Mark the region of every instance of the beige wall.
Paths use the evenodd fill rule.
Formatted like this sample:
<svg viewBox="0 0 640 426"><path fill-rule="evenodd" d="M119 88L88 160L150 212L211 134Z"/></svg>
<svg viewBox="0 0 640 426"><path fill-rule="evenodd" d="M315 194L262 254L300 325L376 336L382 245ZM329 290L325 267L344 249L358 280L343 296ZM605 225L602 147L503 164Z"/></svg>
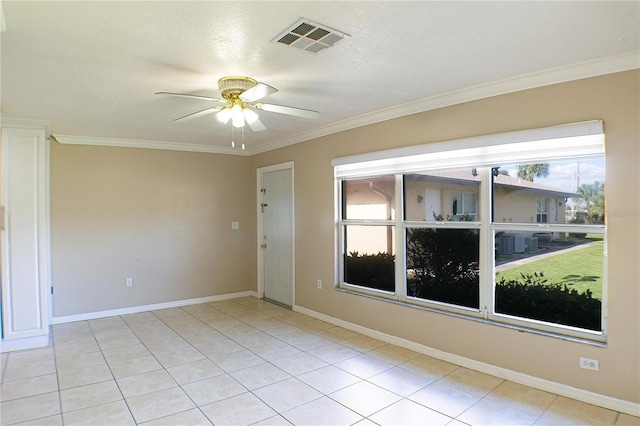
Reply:
<svg viewBox="0 0 640 426"><path fill-rule="evenodd" d="M468 103L396 119L332 135L252 157L252 168L290 161L295 161L296 254L296 304L315 311L441 350L564 384L640 403L640 332L639 237L640 179L638 170L639 152L639 88L640 72L633 71L535 89ZM607 144L607 206L609 263L608 268L608 345L602 347L520 332L506 328L402 306L333 290L329 285L318 291L315 284L317 279L334 283L334 186L331 159L347 155L465 137L584 121L593 119L604 119ZM578 369L579 356L600 360L600 372Z"/></svg>
<svg viewBox="0 0 640 426"><path fill-rule="evenodd" d="M61 145L54 142L51 146L51 231L53 295L53 316L57 317L224 294L255 289L256 277L254 180L248 157L142 149ZM240 230L231 230L231 221L240 221ZM133 287L126 287L126 277L133 277Z"/></svg>

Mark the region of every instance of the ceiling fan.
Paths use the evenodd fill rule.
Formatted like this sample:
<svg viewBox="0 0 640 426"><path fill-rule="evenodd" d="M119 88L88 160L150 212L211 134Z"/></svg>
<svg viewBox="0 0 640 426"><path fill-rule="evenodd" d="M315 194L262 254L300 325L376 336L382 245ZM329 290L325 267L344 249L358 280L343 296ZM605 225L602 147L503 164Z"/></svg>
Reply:
<svg viewBox="0 0 640 426"><path fill-rule="evenodd" d="M266 130L254 109L259 110L284 114L311 119L316 119L320 112L293 107L257 102L261 99L279 91L276 88L248 77L238 76L230 76L219 79L218 86L222 98L216 98L198 95L166 92L156 92L156 95L166 95L184 97L210 101L224 104L210 107L173 120L177 122L186 121L209 114L217 112L216 116L218 120L226 124L231 120L233 126L239 128L247 125L255 132Z"/></svg>

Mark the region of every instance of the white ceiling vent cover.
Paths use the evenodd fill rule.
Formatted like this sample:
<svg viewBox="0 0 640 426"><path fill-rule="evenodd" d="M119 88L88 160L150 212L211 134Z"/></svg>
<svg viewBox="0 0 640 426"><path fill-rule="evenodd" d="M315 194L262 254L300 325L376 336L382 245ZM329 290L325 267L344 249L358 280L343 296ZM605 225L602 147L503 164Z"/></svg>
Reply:
<svg viewBox="0 0 640 426"><path fill-rule="evenodd" d="M322 24L303 18L294 24L271 41L284 45L289 46L303 50L313 54L316 54L334 45L346 37L350 37L350 35L334 29Z"/></svg>

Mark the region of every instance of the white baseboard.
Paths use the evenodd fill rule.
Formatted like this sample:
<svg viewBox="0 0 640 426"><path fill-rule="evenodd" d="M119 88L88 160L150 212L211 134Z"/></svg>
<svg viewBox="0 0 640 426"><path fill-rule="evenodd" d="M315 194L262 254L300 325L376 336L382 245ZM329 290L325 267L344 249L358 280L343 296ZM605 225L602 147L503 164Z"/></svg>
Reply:
<svg viewBox="0 0 640 426"><path fill-rule="evenodd" d="M50 344L50 334L40 336L32 337L15 339L11 340L2 340L0 343L0 352L8 352L47 346Z"/></svg>
<svg viewBox="0 0 640 426"><path fill-rule="evenodd" d="M66 316L56 317L52 318L52 324L59 324L71 322L95 319L143 312L184 306L218 301L250 296L257 297L257 292L253 291L246 291L213 296L169 302L131 307L112 310L86 313Z"/></svg>
<svg viewBox="0 0 640 426"><path fill-rule="evenodd" d="M299 306L293 306L293 310L309 316L356 332L392 344L467 368L517 383L570 398L620 412L640 417L640 403L623 400L562 384L482 362L454 354L435 349L424 345L371 329L336 318Z"/></svg>

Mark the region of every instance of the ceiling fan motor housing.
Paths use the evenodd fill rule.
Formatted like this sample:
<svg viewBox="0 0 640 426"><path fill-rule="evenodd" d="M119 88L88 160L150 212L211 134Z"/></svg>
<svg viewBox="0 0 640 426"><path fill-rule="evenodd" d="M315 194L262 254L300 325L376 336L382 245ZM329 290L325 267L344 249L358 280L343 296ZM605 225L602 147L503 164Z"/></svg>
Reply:
<svg viewBox="0 0 640 426"><path fill-rule="evenodd" d="M222 97L227 100L232 101L238 98L242 93L258 84L258 82L252 78L239 76L232 76L230 77L223 77L218 82L218 87Z"/></svg>

